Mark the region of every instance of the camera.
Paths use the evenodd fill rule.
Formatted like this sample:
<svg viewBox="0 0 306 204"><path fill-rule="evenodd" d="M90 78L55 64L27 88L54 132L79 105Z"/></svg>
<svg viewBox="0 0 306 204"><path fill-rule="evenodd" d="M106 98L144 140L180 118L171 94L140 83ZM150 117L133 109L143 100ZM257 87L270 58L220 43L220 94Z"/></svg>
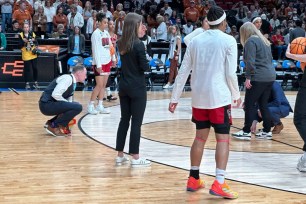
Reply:
<svg viewBox="0 0 306 204"><path fill-rule="evenodd" d="M41 54L41 50L36 48L33 48L32 50L32 54L36 55L40 55Z"/></svg>

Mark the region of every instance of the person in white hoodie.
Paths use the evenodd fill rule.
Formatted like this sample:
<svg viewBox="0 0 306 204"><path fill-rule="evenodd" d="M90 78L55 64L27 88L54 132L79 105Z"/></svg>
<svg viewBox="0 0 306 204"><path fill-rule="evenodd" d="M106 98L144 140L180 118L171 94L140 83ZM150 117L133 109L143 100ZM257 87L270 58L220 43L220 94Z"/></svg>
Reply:
<svg viewBox="0 0 306 204"><path fill-rule="evenodd" d="M241 105L241 101L236 72L237 66L237 44L235 39L231 36L224 33L227 25L226 20L226 15L222 8L215 6L210 8L207 17L210 29L196 36L189 44L186 51L179 74L176 79L169 106L169 111L173 113L176 108L185 83L191 70L192 70L191 80L192 98L192 120L196 126L196 135L190 152L191 164L189 178L187 184L187 191L195 191L204 187L204 183L199 176L199 168L202 158L205 144L208 137L211 126L214 127L217 142L216 147L216 179L212 185L210 190L210 194L225 198L234 199L238 197L238 193L234 192L230 188L225 182L225 172L229 155L229 134L231 122L231 103L235 102L237 107Z"/></svg>

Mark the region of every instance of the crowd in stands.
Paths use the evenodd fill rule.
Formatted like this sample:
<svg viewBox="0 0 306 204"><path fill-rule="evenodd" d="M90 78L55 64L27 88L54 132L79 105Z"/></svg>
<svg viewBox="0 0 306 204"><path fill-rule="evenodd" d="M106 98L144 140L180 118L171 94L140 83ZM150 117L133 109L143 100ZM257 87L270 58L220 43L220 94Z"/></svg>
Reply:
<svg viewBox="0 0 306 204"><path fill-rule="evenodd" d="M84 0L47 0L43 1L39 0L0 0L2 23L1 22L2 33L16 33L20 32L25 21L29 22L30 28L35 33L37 37L62 38L68 38L74 34L77 26L80 34L84 35L85 40L89 40L91 35L96 28L96 17L97 12L104 12L110 21L112 19L114 26L114 33L119 39L122 34L122 30L124 25L124 18L128 12L135 12L142 15L148 28L148 34L153 40L162 41L169 41L171 37L169 26L173 25L177 25L182 35L182 42L184 42L183 38L201 25L203 19L206 15L210 7L217 4L227 10L227 18L228 24L227 33L234 36L239 43L239 29L243 23L250 21L254 23L254 19L261 21L259 28L262 32L270 41L278 59L284 58L284 52L288 44L296 37L305 36L306 8L306 0L256 0L252 1L202 0L92 0L88 1Z"/></svg>

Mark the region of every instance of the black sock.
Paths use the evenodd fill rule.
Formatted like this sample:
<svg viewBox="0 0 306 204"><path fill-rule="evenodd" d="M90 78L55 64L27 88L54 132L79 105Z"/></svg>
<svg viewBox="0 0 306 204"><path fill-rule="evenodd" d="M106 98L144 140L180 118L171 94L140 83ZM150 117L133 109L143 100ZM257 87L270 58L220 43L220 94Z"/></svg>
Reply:
<svg viewBox="0 0 306 204"><path fill-rule="evenodd" d="M189 176L196 178L194 179L199 179L199 170L190 170L190 172Z"/></svg>

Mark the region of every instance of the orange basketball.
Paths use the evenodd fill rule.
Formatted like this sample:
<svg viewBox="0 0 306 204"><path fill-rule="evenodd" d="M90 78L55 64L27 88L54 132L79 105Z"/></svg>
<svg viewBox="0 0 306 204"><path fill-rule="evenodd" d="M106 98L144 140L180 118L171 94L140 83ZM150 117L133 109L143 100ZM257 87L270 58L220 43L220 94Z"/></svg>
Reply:
<svg viewBox="0 0 306 204"><path fill-rule="evenodd" d="M290 47L290 53L293 54L306 54L306 38L302 37L300 37L295 39L291 42Z"/></svg>

